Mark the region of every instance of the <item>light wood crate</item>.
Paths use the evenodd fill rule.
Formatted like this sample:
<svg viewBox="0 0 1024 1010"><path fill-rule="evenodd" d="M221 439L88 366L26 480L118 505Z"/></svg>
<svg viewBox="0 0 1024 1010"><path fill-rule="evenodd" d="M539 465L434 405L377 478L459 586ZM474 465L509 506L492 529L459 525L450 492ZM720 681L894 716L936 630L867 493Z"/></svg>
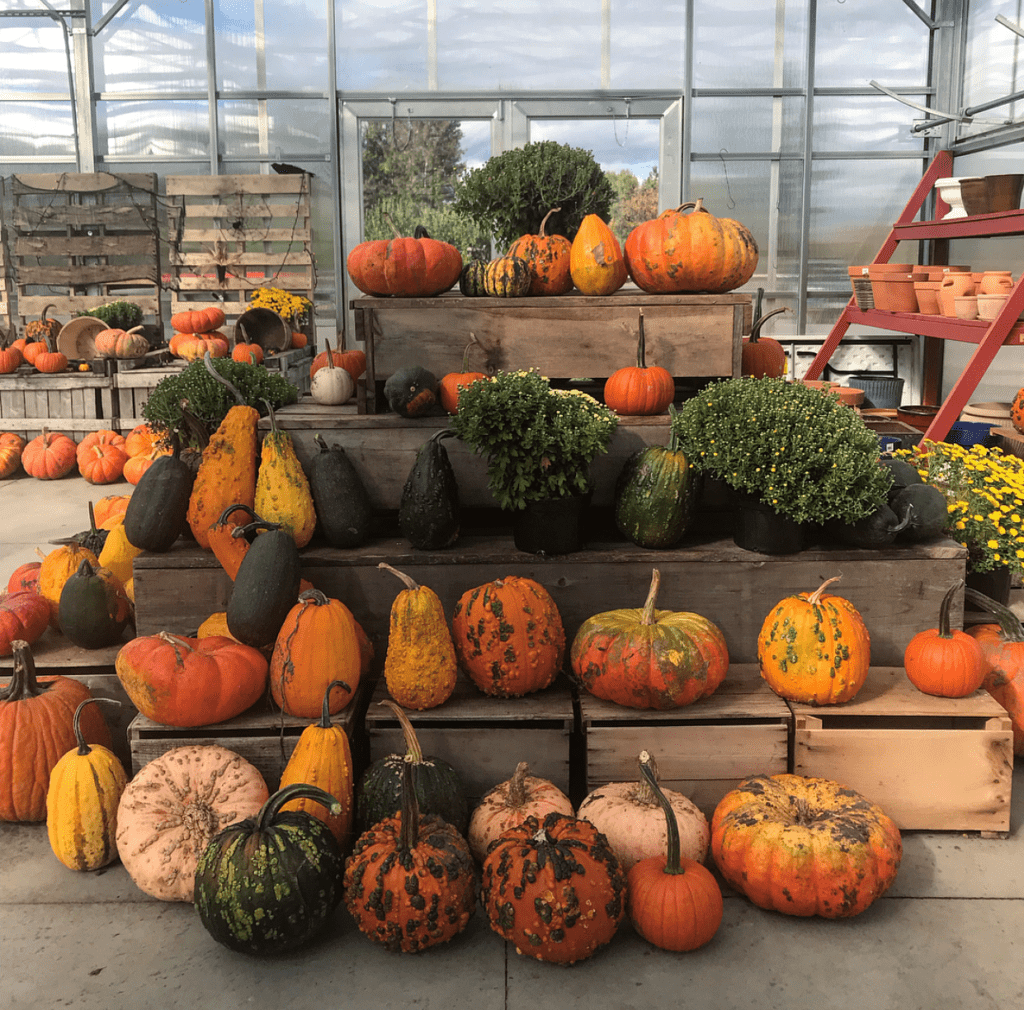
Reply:
<svg viewBox="0 0 1024 1010"><path fill-rule="evenodd" d="M1013 764L1012 724L1009 715L988 693L980 690L964 699L946 699L923 694L911 684L902 667L871 667L864 687L852 701L840 705L816 707L790 703L794 718L793 772L840 781L880 805L902 829L1008 832Z"/></svg>
<svg viewBox="0 0 1024 1010"><path fill-rule="evenodd" d="M486 696L461 672L453 696L441 706L421 712L405 711L415 731L424 755L445 760L458 772L471 803L477 800L494 786L512 776L519 761L528 761L532 774L547 779L568 794L570 789L570 740L575 724L572 693L568 684L560 678L548 689L518 698L503 699ZM389 696L382 677L366 714L365 725L371 762L393 753L406 754L404 738L394 713L378 703Z"/></svg>
<svg viewBox="0 0 1024 1010"><path fill-rule="evenodd" d="M44 426L51 431L63 431L78 442L88 432L109 427L113 416L113 377L92 372L41 374L31 367L22 365L16 372L0 376L0 429L32 438L39 434Z"/></svg>
<svg viewBox="0 0 1024 1010"><path fill-rule="evenodd" d="M610 782L632 782L638 779L637 758L642 749L650 752L656 760L662 785L688 795L709 819L720 799L744 778L754 774L775 774L787 771L792 716L788 707L763 681L755 664L731 664L726 679L712 695L685 707L664 711L630 709L595 697L581 690L579 699L580 721L586 765L586 793Z"/></svg>

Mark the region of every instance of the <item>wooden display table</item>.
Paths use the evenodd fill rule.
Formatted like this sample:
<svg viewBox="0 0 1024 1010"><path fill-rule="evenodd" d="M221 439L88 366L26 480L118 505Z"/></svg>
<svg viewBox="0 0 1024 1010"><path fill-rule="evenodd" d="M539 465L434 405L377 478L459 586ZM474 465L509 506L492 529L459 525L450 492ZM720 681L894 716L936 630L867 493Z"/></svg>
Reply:
<svg viewBox="0 0 1024 1010"><path fill-rule="evenodd" d="M511 298L467 297L453 291L434 298L355 298L350 304L355 313L355 339L364 343L366 354L366 412L376 412L378 384L403 367L419 364L439 377L451 371L461 371L464 351L475 334L468 367L482 372L534 368L550 378L606 378L619 368L635 363L639 313L643 309L647 365L663 366L675 377L738 377L741 373L742 334L749 329L751 296L735 292L718 295L690 294L667 295L647 294L631 285L607 297L595 297L573 292L564 296Z"/></svg>
<svg viewBox="0 0 1024 1010"><path fill-rule="evenodd" d="M1008 831L1013 765L1012 721L1006 711L982 689L961 700L930 696L914 688L901 667L871 667L866 684L852 701L839 705L816 707L790 703L794 716L793 771L798 774L838 780L882 806L901 829Z"/></svg>

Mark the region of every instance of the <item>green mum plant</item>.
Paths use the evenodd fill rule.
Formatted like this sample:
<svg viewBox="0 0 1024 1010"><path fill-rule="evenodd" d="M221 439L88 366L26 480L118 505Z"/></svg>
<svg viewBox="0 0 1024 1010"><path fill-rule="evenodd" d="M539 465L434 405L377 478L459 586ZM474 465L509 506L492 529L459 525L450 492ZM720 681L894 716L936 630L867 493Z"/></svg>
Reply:
<svg viewBox="0 0 1024 1010"><path fill-rule="evenodd" d="M530 501L571 496L589 490L589 465L598 454L606 452L618 422L618 415L581 390L555 390L534 370L499 372L495 376L474 382L460 391L458 413L449 420L450 429L465 443L488 458L488 486L501 508L521 509Z"/></svg>
<svg viewBox="0 0 1024 1010"><path fill-rule="evenodd" d="M795 521L822 523L832 519L852 523L874 512L885 501L892 479L879 464L879 439L853 410L840 402L837 394L778 379L745 377L714 382L684 404L672 420L672 429L683 451L698 470L724 481L735 489L749 493Z"/></svg>

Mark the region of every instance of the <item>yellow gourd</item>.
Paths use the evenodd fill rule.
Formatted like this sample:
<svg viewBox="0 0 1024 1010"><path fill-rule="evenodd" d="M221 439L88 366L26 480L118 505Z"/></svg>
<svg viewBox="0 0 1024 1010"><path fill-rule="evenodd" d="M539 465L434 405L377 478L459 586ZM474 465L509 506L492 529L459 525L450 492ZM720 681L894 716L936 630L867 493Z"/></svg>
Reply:
<svg viewBox="0 0 1024 1010"><path fill-rule="evenodd" d="M278 523L291 534L299 548L306 547L313 535L316 523L316 515L309 482L296 455L291 436L278 428L275 415L269 402L264 401L268 407L271 423L271 432L264 437L254 499L254 509L261 518L268 522Z"/></svg>
<svg viewBox="0 0 1024 1010"><path fill-rule="evenodd" d="M106 699L86 698L75 709L73 726L77 747L62 756L51 771L46 800L46 822L49 841L55 855L67 868L83 871L99 869L117 859L116 835L118 803L127 783L127 775L118 758L106 747L86 743L80 727L80 714L84 706L93 701L110 701Z"/></svg>
<svg viewBox="0 0 1024 1010"><path fill-rule="evenodd" d="M236 388L215 371L207 354L205 365L215 377L233 391L239 404L230 409L204 450L190 498L187 520L198 544L204 549L209 549L209 529L220 517L230 504L254 505L258 448L258 411L246 404Z"/></svg>
<svg viewBox="0 0 1024 1010"><path fill-rule="evenodd" d="M385 681L392 698L406 709L423 710L441 706L452 694L456 685L457 669L454 646L441 602L432 589L420 586L407 575L382 562L377 566L391 572L408 587L399 593L392 605L389 636L384 671Z"/></svg>
<svg viewBox="0 0 1024 1010"><path fill-rule="evenodd" d="M585 216L572 243L570 251L570 272L573 283L583 294L601 296L612 294L621 287L628 277L628 272L618 240L607 224L596 213Z"/></svg>
<svg viewBox="0 0 1024 1010"><path fill-rule="evenodd" d="M109 531L105 542L99 556L99 566L108 569L124 584L133 579L133 561L135 557L142 553L142 548L135 547L128 541L123 522L113 526Z"/></svg>
<svg viewBox="0 0 1024 1010"><path fill-rule="evenodd" d="M234 639L227 626L226 612L222 611L211 614L199 627L197 634L197 638L202 639L209 637L225 637Z"/></svg>

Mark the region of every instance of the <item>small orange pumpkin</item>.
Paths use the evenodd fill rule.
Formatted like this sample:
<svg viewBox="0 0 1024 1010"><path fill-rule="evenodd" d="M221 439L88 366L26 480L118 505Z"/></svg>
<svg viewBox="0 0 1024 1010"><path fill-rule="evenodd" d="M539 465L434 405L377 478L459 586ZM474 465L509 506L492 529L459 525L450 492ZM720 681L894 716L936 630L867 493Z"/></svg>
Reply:
<svg viewBox="0 0 1024 1010"><path fill-rule="evenodd" d="M16 331L12 323L9 331L0 340L0 374L10 374L16 371L24 360L21 350L12 343Z"/></svg>
<svg viewBox="0 0 1024 1010"><path fill-rule="evenodd" d="M340 367L348 371L354 382L365 373L366 366L366 357L365 352L359 349L347 350L336 350L331 350L331 356L335 366ZM310 379L320 370L327 365L327 351L322 351L315 357L310 367Z"/></svg>
<svg viewBox="0 0 1024 1010"><path fill-rule="evenodd" d="M742 375L759 378L766 377L780 378L785 374L787 363L785 351L781 343L771 338L760 336L761 328L767 320L778 314L789 311L788 307L782 306L762 315L760 309L763 289L759 287L754 320L749 337L743 338L741 366Z"/></svg>
<svg viewBox="0 0 1024 1010"><path fill-rule="evenodd" d="M971 694L982 686L987 670L984 654L977 640L964 631L951 629L949 613L953 598L964 583L960 580L946 592L940 606L938 628L927 629L916 634L907 645L904 656L904 666L909 680L923 693L948 698L961 698Z"/></svg>
<svg viewBox="0 0 1024 1010"><path fill-rule="evenodd" d="M216 330L223 325L226 319L224 311L217 307L213 306L200 309L190 310L183 310L171 316L171 324L174 330L178 332L191 334L196 333L206 333Z"/></svg>
<svg viewBox="0 0 1024 1010"><path fill-rule="evenodd" d="M462 371L457 373L449 373L443 376L439 383L439 397L442 407L450 414L456 414L458 410L458 399L462 390L477 381L488 377L485 373L468 371L468 357L470 348L477 342L475 334L471 334L472 339L465 349L462 365Z"/></svg>
<svg viewBox="0 0 1024 1010"><path fill-rule="evenodd" d="M39 479L58 479L64 477L73 470L76 464L76 443L65 434L58 432L51 432L44 426L40 435L31 440L24 448L21 459L22 466L29 475Z"/></svg>
<svg viewBox="0 0 1024 1010"><path fill-rule="evenodd" d="M231 354L232 361L256 364L262 364L264 360L263 348L258 344L248 342L243 338L244 330L236 338Z"/></svg>
<svg viewBox="0 0 1024 1010"><path fill-rule="evenodd" d="M618 414L628 416L649 416L663 413L675 398L675 384L672 374L662 366L646 366L645 357L644 310L639 309L639 333L637 347L637 365L619 369L606 380L604 391L605 404Z"/></svg>
<svg viewBox="0 0 1024 1010"><path fill-rule="evenodd" d="M56 349L55 338L49 337L45 340L46 347L34 356L33 363L37 371L46 374L54 374L66 371L68 366L68 357Z"/></svg>
<svg viewBox="0 0 1024 1010"><path fill-rule="evenodd" d="M571 245L570 254L570 272L573 283L584 295L601 296L610 295L620 288L628 277L627 267L617 238L608 225L597 214L588 214L584 218Z"/></svg>
<svg viewBox="0 0 1024 1010"><path fill-rule="evenodd" d="M79 471L84 479L91 484L108 484L120 480L123 475L123 470L129 456L118 445L97 443L87 448L85 452L77 454L77 459Z"/></svg>
<svg viewBox="0 0 1024 1010"><path fill-rule="evenodd" d="M293 331L291 335L291 349L300 349L306 347L308 343L308 338L305 333L298 331Z"/></svg>
<svg viewBox="0 0 1024 1010"><path fill-rule="evenodd" d="M125 451L131 457L152 452L164 438L163 432L157 430L146 422L133 428L125 438Z"/></svg>
<svg viewBox="0 0 1024 1010"><path fill-rule="evenodd" d="M537 235L523 235L510 246L507 255L517 257L526 261L531 273L530 295L563 295L573 288L570 263L571 243L564 235L545 235L545 226L551 215L560 211L560 206L548 211L541 223Z"/></svg>

